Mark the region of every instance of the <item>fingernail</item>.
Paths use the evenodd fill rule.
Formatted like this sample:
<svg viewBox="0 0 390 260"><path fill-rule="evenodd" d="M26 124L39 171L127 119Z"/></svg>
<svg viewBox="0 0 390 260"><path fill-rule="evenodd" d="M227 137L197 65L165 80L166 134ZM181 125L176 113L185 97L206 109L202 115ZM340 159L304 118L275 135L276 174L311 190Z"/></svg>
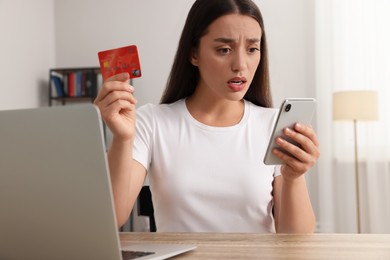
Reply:
<svg viewBox="0 0 390 260"><path fill-rule="evenodd" d="M126 72L119 74L120 80L125 80L129 79L129 74Z"/></svg>
<svg viewBox="0 0 390 260"><path fill-rule="evenodd" d="M279 136L276 140L276 144L280 145L281 144L283 143L283 138L282 140Z"/></svg>

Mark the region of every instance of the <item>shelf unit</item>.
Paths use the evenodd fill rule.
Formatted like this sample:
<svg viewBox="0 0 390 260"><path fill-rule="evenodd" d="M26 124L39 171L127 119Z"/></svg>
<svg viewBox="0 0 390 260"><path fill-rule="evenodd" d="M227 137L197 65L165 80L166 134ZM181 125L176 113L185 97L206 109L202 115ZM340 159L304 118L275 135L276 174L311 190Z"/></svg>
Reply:
<svg viewBox="0 0 390 260"><path fill-rule="evenodd" d="M54 68L49 70L49 79L48 94L49 106L55 105L55 102L65 105L69 102L93 102L96 97L98 90L102 83L101 71L99 67L85 67L81 68Z"/></svg>

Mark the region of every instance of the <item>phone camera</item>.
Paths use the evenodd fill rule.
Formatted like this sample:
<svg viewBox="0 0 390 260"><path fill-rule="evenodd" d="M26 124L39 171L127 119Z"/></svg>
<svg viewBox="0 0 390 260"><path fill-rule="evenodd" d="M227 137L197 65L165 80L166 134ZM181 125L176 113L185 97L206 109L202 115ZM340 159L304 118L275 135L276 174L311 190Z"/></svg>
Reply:
<svg viewBox="0 0 390 260"><path fill-rule="evenodd" d="M287 104L285 108L285 112L289 112L291 109L292 105L291 104Z"/></svg>

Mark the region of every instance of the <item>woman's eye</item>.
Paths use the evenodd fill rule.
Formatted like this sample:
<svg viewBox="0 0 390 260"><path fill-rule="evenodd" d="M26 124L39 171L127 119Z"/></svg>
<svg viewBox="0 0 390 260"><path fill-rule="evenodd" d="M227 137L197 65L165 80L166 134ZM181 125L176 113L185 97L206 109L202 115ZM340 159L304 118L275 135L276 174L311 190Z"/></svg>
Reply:
<svg viewBox="0 0 390 260"><path fill-rule="evenodd" d="M256 47L251 47L253 48L249 48L249 52L252 53L254 53L260 51L260 49Z"/></svg>
<svg viewBox="0 0 390 260"><path fill-rule="evenodd" d="M220 54L227 54L231 52L231 49L229 48L220 48L216 51Z"/></svg>

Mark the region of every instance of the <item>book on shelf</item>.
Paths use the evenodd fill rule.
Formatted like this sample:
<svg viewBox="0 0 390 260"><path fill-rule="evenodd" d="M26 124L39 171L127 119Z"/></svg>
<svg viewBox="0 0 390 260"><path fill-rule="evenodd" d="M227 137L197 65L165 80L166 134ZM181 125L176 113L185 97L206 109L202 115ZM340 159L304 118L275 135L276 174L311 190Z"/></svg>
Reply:
<svg viewBox="0 0 390 260"><path fill-rule="evenodd" d="M60 75L52 74L51 77L51 84L53 92L51 93L56 93L52 96L57 97L63 97L65 96L64 89L64 84L62 79Z"/></svg>
<svg viewBox="0 0 390 260"><path fill-rule="evenodd" d="M94 97L97 95L98 83L98 78L100 74L97 74L93 72L86 72L85 75L85 95Z"/></svg>
<svg viewBox="0 0 390 260"><path fill-rule="evenodd" d="M96 97L98 92L99 84L101 84L101 75L100 71L93 68L89 69L53 69L50 71L50 75L52 87L51 96L52 98L63 97Z"/></svg>
<svg viewBox="0 0 390 260"><path fill-rule="evenodd" d="M75 95L75 74L76 73L72 72L67 75L68 77L68 96L70 97L74 97Z"/></svg>

